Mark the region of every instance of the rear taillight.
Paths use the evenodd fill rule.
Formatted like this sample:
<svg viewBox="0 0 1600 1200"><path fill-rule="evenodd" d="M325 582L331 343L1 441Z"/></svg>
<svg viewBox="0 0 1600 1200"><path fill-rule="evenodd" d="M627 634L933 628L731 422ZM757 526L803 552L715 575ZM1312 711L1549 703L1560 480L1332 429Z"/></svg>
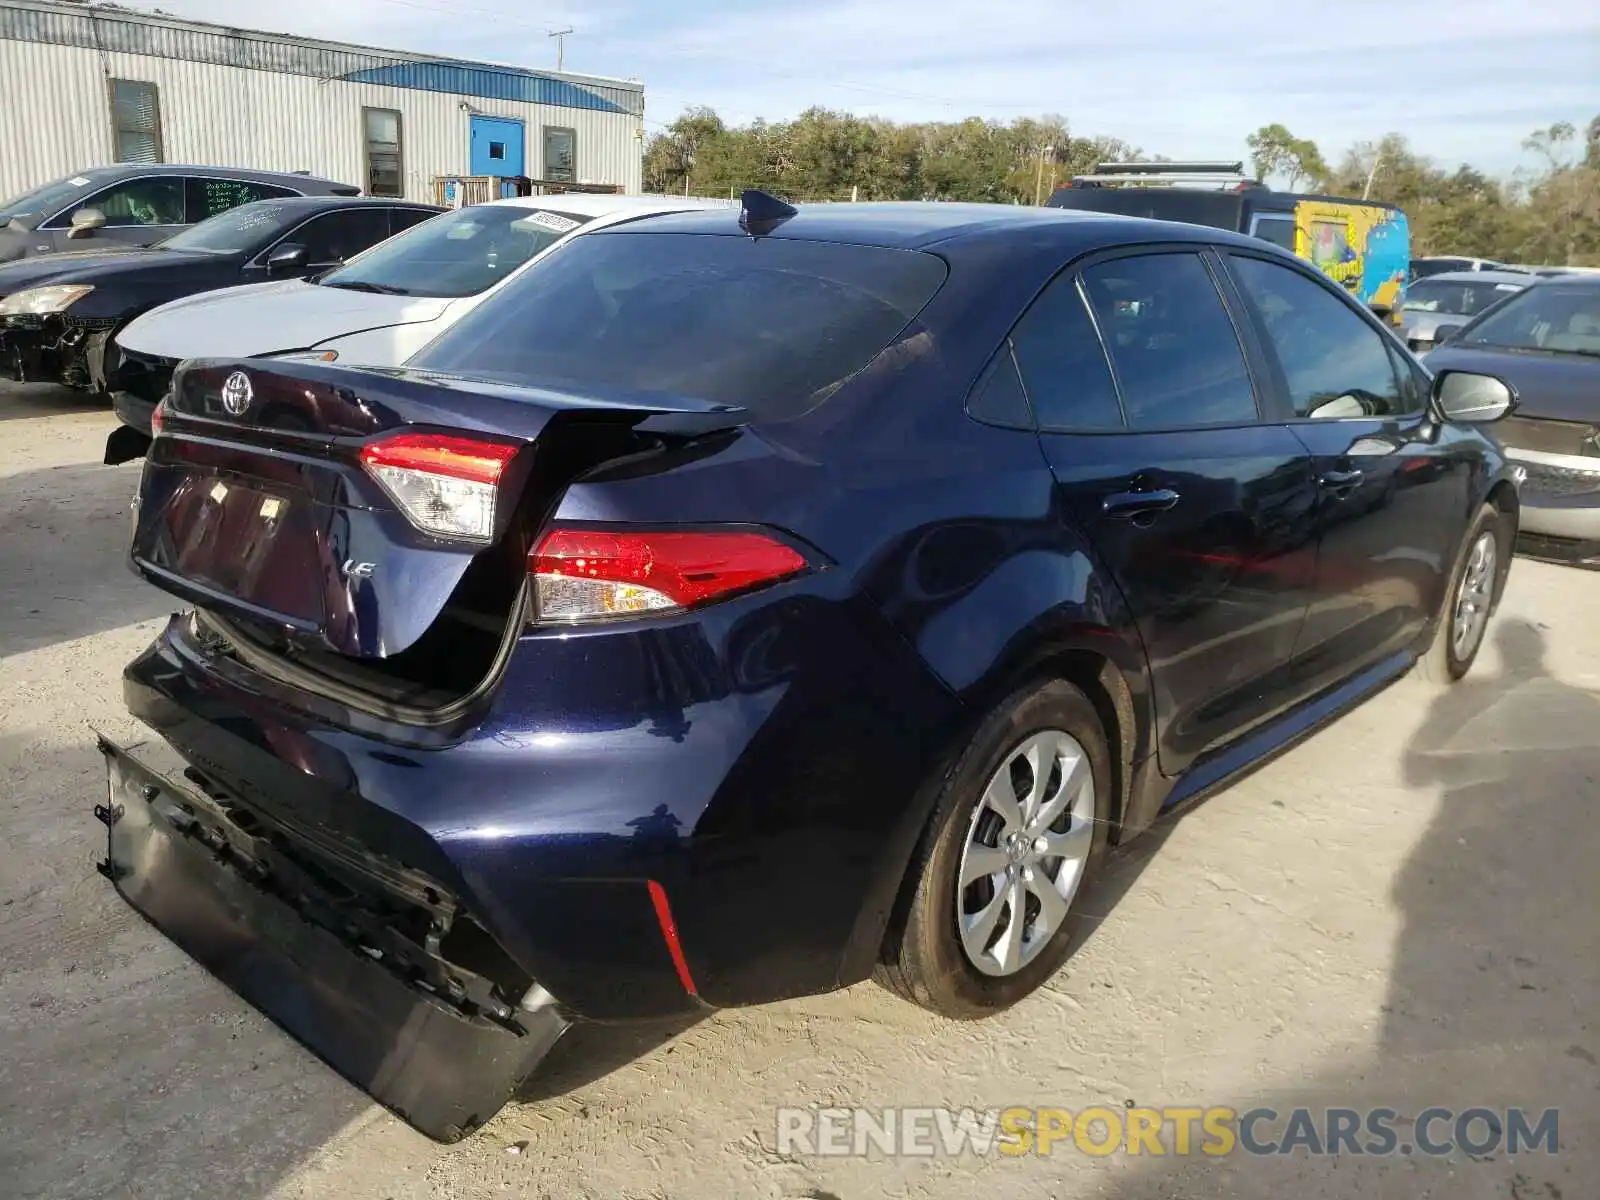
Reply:
<svg viewBox="0 0 1600 1200"><path fill-rule="evenodd" d="M426 433L400 433L363 445L359 455L362 464L414 525L426 532L442 536L488 541L493 535L498 485L505 469L520 448L519 444L453 435Z"/></svg>
<svg viewBox="0 0 1600 1200"><path fill-rule="evenodd" d="M600 530L559 528L547 531L530 557L528 566L535 581L536 617L543 622L581 621L677 611L703 605L793 576L807 569L807 559L789 545L768 534L749 530Z"/></svg>
<svg viewBox="0 0 1600 1200"><path fill-rule="evenodd" d="M152 438L158 437L162 434L165 422L165 398L157 403L152 411L150 419L151 434Z"/></svg>

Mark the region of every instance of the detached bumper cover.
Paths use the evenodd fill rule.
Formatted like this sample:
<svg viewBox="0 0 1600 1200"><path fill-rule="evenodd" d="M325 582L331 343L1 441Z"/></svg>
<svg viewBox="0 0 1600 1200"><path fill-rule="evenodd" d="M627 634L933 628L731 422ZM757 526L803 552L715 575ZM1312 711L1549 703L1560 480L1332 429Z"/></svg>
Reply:
<svg viewBox="0 0 1600 1200"><path fill-rule="evenodd" d="M108 762L109 798L94 813L108 828L107 856L99 869L134 908L185 951L350 1081L425 1134L446 1143L463 1138L494 1115L551 1049L568 1025L554 1006L489 1015L449 1001L415 981L398 944L387 944L379 931L353 923L341 935L310 917L336 911L337 887L274 851L275 831L248 829L217 802L196 789L161 776L104 738L98 745Z"/></svg>

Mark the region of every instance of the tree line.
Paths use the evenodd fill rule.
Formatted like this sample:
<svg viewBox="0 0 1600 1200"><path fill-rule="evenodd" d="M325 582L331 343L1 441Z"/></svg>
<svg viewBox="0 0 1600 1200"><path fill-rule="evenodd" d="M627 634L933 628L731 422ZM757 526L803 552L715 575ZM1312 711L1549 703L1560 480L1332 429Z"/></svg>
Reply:
<svg viewBox="0 0 1600 1200"><path fill-rule="evenodd" d="M1064 117L1023 118L1006 124L974 118L956 122L900 123L813 107L792 121L729 126L710 108L688 110L648 142L644 159L645 189L658 193L730 196L747 187L760 187L791 201L926 200L1035 204L1074 175L1090 173L1102 161L1162 161L1119 138L1074 136ZM1296 137L1281 124L1266 125L1246 138L1255 177L1286 189L1374 199L1397 205L1408 214L1414 254L1460 254L1535 264L1600 265L1600 119L1598 115L1582 130L1567 122L1534 132L1522 143L1535 165L1509 178L1496 178L1466 164L1449 169L1416 152L1399 133L1352 146L1331 166L1314 142Z"/></svg>

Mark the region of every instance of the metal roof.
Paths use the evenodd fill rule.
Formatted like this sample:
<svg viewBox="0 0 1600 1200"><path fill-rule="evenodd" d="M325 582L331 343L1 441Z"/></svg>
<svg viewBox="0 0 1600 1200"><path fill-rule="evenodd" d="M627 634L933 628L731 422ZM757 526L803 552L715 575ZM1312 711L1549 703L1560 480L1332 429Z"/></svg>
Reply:
<svg viewBox="0 0 1600 1200"><path fill-rule="evenodd" d="M643 85L637 82L443 58L199 22L101 4L64 3L57 0L0 0L0 39L38 42L308 76L502 100L637 115L643 115Z"/></svg>

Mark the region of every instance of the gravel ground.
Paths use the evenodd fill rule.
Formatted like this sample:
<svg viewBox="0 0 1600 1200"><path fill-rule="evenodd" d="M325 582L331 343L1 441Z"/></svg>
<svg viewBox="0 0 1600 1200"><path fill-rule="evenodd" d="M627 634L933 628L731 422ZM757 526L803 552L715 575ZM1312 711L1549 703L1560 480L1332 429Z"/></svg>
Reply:
<svg viewBox="0 0 1600 1200"><path fill-rule="evenodd" d="M0 760L8 786L0 799L0 1196L406 1200L424 1197L1024 1197L1415 1197L1574 1200L1600 1195L1600 824L1595 811L1600 750L1600 635L1592 616L1600 580L1590 573L1519 560L1490 645L1468 681L1444 692L1407 680L1181 819L1164 823L1115 862L1085 903L1096 918L1079 952L1049 987L998 1020L943 1023L867 985L838 995L719 1015L684 1032L618 1032L564 1043L543 1080L470 1142L443 1150L379 1111L145 926L92 870L102 831L89 814L104 785L90 729L137 738L119 703L118 674L171 606L121 566L136 468L98 465L108 413L58 392L0 387ZM1560 1107L1558 1155L1213 1158L1058 1152L1048 1157L822 1158L777 1152L776 1107L833 1106L1177 1105L1291 1108Z"/></svg>

